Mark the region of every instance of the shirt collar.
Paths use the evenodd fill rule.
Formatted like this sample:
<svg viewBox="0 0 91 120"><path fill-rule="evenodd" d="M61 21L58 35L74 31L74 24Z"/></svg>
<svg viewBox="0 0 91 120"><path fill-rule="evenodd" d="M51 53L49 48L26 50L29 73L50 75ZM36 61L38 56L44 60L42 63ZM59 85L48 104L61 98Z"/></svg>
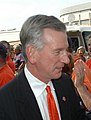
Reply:
<svg viewBox="0 0 91 120"><path fill-rule="evenodd" d="M24 69L25 75L28 81L30 86L31 86L31 88L33 91L35 96L38 97L41 93L42 95L42 93L45 89L47 85L49 85L51 88L51 90L55 90L51 81L48 82L50 83L47 84L38 79L30 73L26 66L26 64Z"/></svg>

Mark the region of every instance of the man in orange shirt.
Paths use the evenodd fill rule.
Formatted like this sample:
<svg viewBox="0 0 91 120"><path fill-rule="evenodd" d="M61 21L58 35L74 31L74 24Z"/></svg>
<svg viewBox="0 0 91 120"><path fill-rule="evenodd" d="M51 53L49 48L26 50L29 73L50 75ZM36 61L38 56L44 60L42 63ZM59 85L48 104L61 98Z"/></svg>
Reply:
<svg viewBox="0 0 91 120"><path fill-rule="evenodd" d="M11 48L9 42L5 41L6 40L1 41L1 43L5 46L7 50L7 54L6 61L7 63L14 73L15 75L15 65L11 58L10 54L11 50Z"/></svg>
<svg viewBox="0 0 91 120"><path fill-rule="evenodd" d="M5 46L1 43L0 44L0 87L7 83L9 81L14 77L14 74L10 67L8 65L6 61L7 54L7 50Z"/></svg>

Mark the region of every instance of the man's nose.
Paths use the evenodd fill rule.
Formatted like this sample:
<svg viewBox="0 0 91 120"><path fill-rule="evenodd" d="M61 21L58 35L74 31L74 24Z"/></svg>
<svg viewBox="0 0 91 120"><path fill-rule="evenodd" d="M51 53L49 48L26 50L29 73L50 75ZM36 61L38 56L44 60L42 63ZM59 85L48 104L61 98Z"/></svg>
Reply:
<svg viewBox="0 0 91 120"><path fill-rule="evenodd" d="M69 64L70 62L69 56L67 52L63 54L61 59L61 63L62 62L66 64Z"/></svg>

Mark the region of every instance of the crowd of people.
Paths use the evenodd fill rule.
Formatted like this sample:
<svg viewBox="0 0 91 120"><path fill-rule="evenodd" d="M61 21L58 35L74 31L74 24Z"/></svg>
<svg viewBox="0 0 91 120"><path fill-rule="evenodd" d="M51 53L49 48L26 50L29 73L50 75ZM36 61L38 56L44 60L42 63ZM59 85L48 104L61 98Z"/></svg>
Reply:
<svg viewBox="0 0 91 120"><path fill-rule="evenodd" d="M35 15L28 18L22 26L20 33L20 38L21 44L19 44L15 47L14 54L15 54L13 59L11 59L10 52L10 44L4 40L0 42L0 87L1 85L0 92L0 120L91 120L90 115L86 114L87 110L90 114L91 108L91 36L89 36L87 46L88 44L88 54L85 58L85 50L83 46L80 46L74 55L69 47L67 39L66 26L60 20L53 16L41 15Z"/></svg>
<svg viewBox="0 0 91 120"><path fill-rule="evenodd" d="M17 45L14 50L13 53L14 51L14 57L12 60L11 55L11 48L10 43L5 40L2 40L0 43L0 87L1 87L11 80L16 76L16 73L17 75L24 66L25 62L24 58L22 54L22 51L21 44Z"/></svg>

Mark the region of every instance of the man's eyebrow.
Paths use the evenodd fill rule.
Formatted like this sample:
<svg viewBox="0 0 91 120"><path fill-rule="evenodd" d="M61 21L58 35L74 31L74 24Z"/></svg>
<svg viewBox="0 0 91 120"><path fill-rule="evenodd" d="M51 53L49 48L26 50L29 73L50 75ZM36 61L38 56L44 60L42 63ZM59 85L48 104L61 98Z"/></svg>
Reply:
<svg viewBox="0 0 91 120"><path fill-rule="evenodd" d="M64 49L62 48L58 48L54 49L54 51L60 51Z"/></svg>
<svg viewBox="0 0 91 120"><path fill-rule="evenodd" d="M60 51L66 49L64 50L68 50L68 48L57 48L53 50L56 51Z"/></svg>

